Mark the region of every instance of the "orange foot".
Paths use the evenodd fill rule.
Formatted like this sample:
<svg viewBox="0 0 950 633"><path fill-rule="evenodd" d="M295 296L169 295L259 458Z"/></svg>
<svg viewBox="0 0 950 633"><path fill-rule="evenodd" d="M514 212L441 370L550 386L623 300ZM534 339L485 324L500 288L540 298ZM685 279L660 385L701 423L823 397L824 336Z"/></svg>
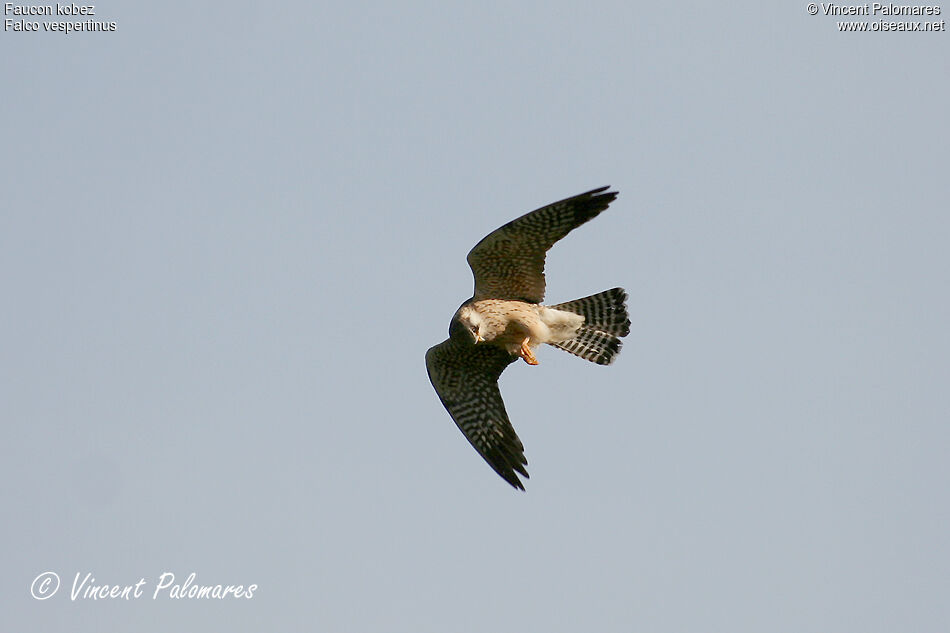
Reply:
<svg viewBox="0 0 950 633"><path fill-rule="evenodd" d="M532 365L539 365L539 363L531 350L529 346L529 338L525 338L521 345L520 352L520 356L527 364Z"/></svg>

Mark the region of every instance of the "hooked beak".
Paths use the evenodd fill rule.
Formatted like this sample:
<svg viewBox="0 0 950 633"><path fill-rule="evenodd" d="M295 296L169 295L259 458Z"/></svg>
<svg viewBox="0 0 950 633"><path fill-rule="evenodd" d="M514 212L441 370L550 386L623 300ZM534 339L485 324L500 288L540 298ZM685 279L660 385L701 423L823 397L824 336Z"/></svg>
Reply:
<svg viewBox="0 0 950 633"><path fill-rule="evenodd" d="M484 340L478 333L474 333L475 340L476 344L479 343L484 342Z"/></svg>

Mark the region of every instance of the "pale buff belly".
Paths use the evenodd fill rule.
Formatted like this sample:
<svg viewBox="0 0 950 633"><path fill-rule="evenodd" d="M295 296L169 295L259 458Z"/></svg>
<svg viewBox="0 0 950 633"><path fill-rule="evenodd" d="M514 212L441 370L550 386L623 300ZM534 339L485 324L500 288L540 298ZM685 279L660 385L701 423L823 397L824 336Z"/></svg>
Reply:
<svg viewBox="0 0 950 633"><path fill-rule="evenodd" d="M488 327L482 332L486 341L505 346L509 353L517 355L523 342L527 337L529 346L533 348L541 344L565 341L575 337L578 328L584 323L584 317L573 313L552 309L544 306L517 301L495 300L484 300L476 302L473 306L485 320Z"/></svg>

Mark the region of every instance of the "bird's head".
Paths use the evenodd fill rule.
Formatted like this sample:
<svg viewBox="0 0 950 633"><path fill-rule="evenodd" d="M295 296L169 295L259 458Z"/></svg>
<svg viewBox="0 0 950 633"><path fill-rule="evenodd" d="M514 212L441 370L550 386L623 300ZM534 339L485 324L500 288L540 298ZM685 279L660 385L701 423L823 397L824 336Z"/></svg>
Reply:
<svg viewBox="0 0 950 633"><path fill-rule="evenodd" d="M455 321L462 326L461 327L474 343L482 343L485 339L483 336L484 320L481 314L480 314L470 306L463 306L458 310Z"/></svg>

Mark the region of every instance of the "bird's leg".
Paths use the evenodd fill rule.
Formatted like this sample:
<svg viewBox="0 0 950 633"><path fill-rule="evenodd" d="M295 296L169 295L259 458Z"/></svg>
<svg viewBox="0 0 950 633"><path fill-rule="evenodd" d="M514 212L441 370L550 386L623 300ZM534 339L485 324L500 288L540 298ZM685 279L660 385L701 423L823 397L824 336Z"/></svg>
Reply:
<svg viewBox="0 0 950 633"><path fill-rule="evenodd" d="M526 337L522 343L520 349L520 356L527 364L532 365L540 365L529 346L530 337Z"/></svg>

